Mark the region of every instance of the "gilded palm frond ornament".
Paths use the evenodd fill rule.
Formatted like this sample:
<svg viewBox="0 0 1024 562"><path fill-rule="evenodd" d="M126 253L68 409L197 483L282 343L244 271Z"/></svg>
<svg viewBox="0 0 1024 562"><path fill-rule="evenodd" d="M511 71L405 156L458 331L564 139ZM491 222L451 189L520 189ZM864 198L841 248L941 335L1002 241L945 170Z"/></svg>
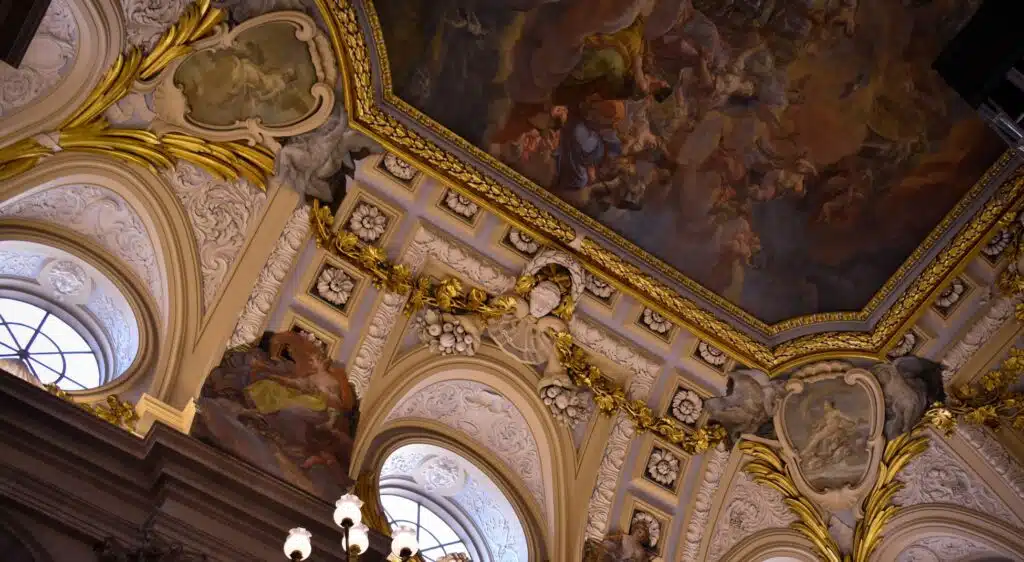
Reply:
<svg viewBox="0 0 1024 562"><path fill-rule="evenodd" d="M103 115L107 110L131 91L138 82L153 79L173 61L191 52L193 43L212 34L225 20L225 11L211 7L210 0L198 0L186 8L179 20L164 33L149 52L144 54L137 46L119 56L82 105L65 120L57 130L21 140L0 149L0 181L7 180L30 170L47 157L62 151L106 155L144 167L154 172L172 167L177 159L193 162L218 177L231 180L244 179L262 188L266 187L267 179L273 172L273 153L265 147L233 141L209 141L194 135L178 132L158 133L146 130L113 127Z"/></svg>

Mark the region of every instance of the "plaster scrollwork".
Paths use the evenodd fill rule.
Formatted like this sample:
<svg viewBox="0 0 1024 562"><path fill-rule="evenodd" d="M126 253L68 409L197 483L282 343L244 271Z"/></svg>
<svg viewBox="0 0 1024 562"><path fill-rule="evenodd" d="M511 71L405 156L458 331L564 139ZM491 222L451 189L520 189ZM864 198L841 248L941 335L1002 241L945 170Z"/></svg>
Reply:
<svg viewBox="0 0 1024 562"><path fill-rule="evenodd" d="M1020 518L1016 516L989 486L975 473L940 439L932 439L929 448L908 464L897 478L905 485L894 497L894 502L904 508L924 504L949 504L984 513L1017 527L1022 527Z"/></svg>
<svg viewBox="0 0 1024 562"><path fill-rule="evenodd" d="M512 402L483 383L464 380L451 380L432 384L403 398L388 415L384 422L406 418L423 418L437 421L465 434L488 449L493 455L507 465L511 473L519 475L527 489L541 507L545 506L539 446L525 418Z"/></svg>
<svg viewBox="0 0 1024 562"><path fill-rule="evenodd" d="M696 495L694 506L690 513L683 542L682 552L680 562L697 562L702 540L708 529L713 500L719 487L731 452L725 448L724 444L720 444L713 450L708 452L708 460L701 484Z"/></svg>
<svg viewBox="0 0 1024 562"><path fill-rule="evenodd" d="M568 376L564 375L544 377L538 384L538 390L540 397L551 413L555 420L571 428L589 419L591 412L590 406L591 402L588 398L588 392L573 385Z"/></svg>
<svg viewBox="0 0 1024 562"><path fill-rule="evenodd" d="M0 119L39 98L55 88L72 67L78 50L79 36L79 27L71 10L68 0L54 0L48 8L20 66L16 68L5 64L0 65Z"/></svg>
<svg viewBox="0 0 1024 562"><path fill-rule="evenodd" d="M781 494L776 490L757 484L744 471L738 471L734 477L716 520L709 547L707 560L714 561L721 559L734 545L757 532L768 529L785 529L797 519L784 502Z"/></svg>
<svg viewBox="0 0 1024 562"><path fill-rule="evenodd" d="M633 424L625 414L619 413L616 417L599 465L595 486L588 504L586 531L586 537L600 541L608 531L608 522L614 498L618 480L622 470L630 440L636 434Z"/></svg>
<svg viewBox="0 0 1024 562"><path fill-rule="evenodd" d="M570 323L569 328L575 342L629 370L632 374L627 391L631 399L647 399L661 365L638 352L636 347L625 340L614 335L577 313Z"/></svg>
<svg viewBox="0 0 1024 562"><path fill-rule="evenodd" d="M283 281L289 273L300 249L308 237L310 228L310 207L302 203L290 216L266 263L260 272L254 287L237 322L227 347L235 347L254 341L260 336L264 321L274 303Z"/></svg>
<svg viewBox="0 0 1024 562"><path fill-rule="evenodd" d="M115 355L117 373L124 373L134 360L138 349L138 330L132 325L136 322L134 318L128 318L124 308L118 305L113 298L101 291L94 291L87 302L86 307L95 317L106 332Z"/></svg>
<svg viewBox="0 0 1024 562"><path fill-rule="evenodd" d="M148 51L154 46L161 33L172 25L177 22L185 8L190 4L192 0L121 0L122 10L125 16L126 34L129 43Z"/></svg>
<svg viewBox="0 0 1024 562"><path fill-rule="evenodd" d="M948 536L933 536L920 539L916 541L901 552L895 562L959 562L997 553L986 545L964 537Z"/></svg>
<svg viewBox="0 0 1024 562"><path fill-rule="evenodd" d="M972 446L972 447L999 476L1003 481L1018 497L1024 500L1024 468L987 428L965 424L959 424L956 433Z"/></svg>
<svg viewBox="0 0 1024 562"><path fill-rule="evenodd" d="M107 188L85 185L67 185L44 189L0 207L0 216L41 221L58 225L76 232L93 241L121 260L143 281L162 310L166 312L165 280L160 270L154 244L141 218L128 202L118 194Z"/></svg>
<svg viewBox="0 0 1024 562"><path fill-rule="evenodd" d="M47 257L41 255L28 253L8 251L0 251L0 275L7 276L30 278L34 278L38 275Z"/></svg>
<svg viewBox="0 0 1024 562"><path fill-rule="evenodd" d="M188 162L179 162L174 169L165 174L168 182L183 205L190 222L200 258L204 307L208 310L239 254L246 239L251 221L261 210L266 201L266 194L246 182L228 182L215 179L204 170Z"/></svg>
<svg viewBox="0 0 1024 562"><path fill-rule="evenodd" d="M988 341L1003 325L1013 317L1014 311L1019 299L1015 297L1000 297L995 300L982 318L977 321L968 331L966 335L951 348L941 360L943 372L943 382L948 385L956 373L984 343Z"/></svg>

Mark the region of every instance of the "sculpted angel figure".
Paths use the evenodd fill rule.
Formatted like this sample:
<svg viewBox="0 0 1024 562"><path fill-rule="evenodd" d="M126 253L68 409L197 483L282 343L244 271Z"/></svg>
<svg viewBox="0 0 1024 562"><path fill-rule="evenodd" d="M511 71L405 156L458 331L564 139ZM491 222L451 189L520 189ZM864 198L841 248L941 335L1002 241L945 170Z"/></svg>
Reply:
<svg viewBox="0 0 1024 562"><path fill-rule="evenodd" d="M599 542L589 538L584 547L583 562L651 562L655 557L647 545L650 541L650 532L646 523L639 521L633 523L630 533L618 533L607 536Z"/></svg>
<svg viewBox="0 0 1024 562"><path fill-rule="evenodd" d="M562 301L562 291L555 282L546 280L538 283L528 292L528 300L516 295L512 296L516 302L514 312L489 322L487 328L489 335L501 349L521 362L532 365L548 364L546 371L559 370L553 342L548 330L558 331L568 331L566 323L552 314Z"/></svg>

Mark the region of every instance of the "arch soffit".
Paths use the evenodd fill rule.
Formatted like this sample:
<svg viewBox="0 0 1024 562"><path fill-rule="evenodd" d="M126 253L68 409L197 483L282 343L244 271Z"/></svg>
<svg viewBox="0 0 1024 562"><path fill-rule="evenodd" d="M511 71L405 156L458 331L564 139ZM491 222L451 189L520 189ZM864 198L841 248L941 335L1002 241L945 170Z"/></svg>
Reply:
<svg viewBox="0 0 1024 562"><path fill-rule="evenodd" d="M753 561L764 562L777 558L794 560L800 562L816 562L820 559L814 554L813 545L797 532L790 529L767 529L758 532L746 538L729 550L719 561L724 562L746 562Z"/></svg>
<svg viewBox="0 0 1024 562"><path fill-rule="evenodd" d="M460 456L471 463L493 482L512 506L525 534L531 562L545 559L536 553L551 552L545 546L543 519L525 499L529 497L518 490L509 475L500 469L503 463L488 452L463 441L459 435L453 435L448 426L432 421L406 419L390 422L372 441L364 471L370 471L378 478L385 462L394 452L407 445L425 444L439 447Z"/></svg>
<svg viewBox="0 0 1024 562"><path fill-rule="evenodd" d="M119 2L115 0L63 0L68 4L78 28L78 39L75 56L71 69L55 86L47 90L39 97L16 109L10 116L0 119L0 147L29 136L53 130L73 111L84 103L93 89L120 54L125 44L125 32L124 17Z"/></svg>
<svg viewBox="0 0 1024 562"><path fill-rule="evenodd" d="M146 289L137 278L124 274L119 261L103 249L80 244L74 233L56 226L15 220L1 220L0 225L0 241L32 242L64 251L87 263L105 277L128 303L137 327L137 347L134 360L126 370L109 383L96 388L74 393L83 400L89 402L102 399L111 394L137 395L148 390L142 386L147 381L162 378L166 373L156 368L161 361L162 350L158 348L160 319Z"/></svg>
<svg viewBox="0 0 1024 562"><path fill-rule="evenodd" d="M156 311L161 324L159 373L175 373L179 361L196 336L202 316L201 280L198 255L190 223L174 193L156 174L136 166L129 166L102 156L64 153L47 159L33 170L0 185L0 209L14 199L62 186L93 185L107 189L121 197L144 226L154 247L165 303L154 302L147 289L144 300ZM163 376L147 392L161 399L169 395L175 376ZM146 286L122 260L107 254L113 265L118 277L129 277L142 286ZM32 221L37 225L46 225L46 229L67 236L68 229L48 222ZM73 238L73 247L89 246L92 252L102 254L106 252Z"/></svg>
<svg viewBox="0 0 1024 562"><path fill-rule="evenodd" d="M949 504L923 504L901 510L887 525L881 543L870 559L874 562L896 560L900 553L920 539L941 536L965 538L982 543L1013 559L1024 558L1024 531L983 513Z"/></svg>
<svg viewBox="0 0 1024 562"><path fill-rule="evenodd" d="M513 403L526 420L540 452L546 506L536 505L521 478L511 469L510 481L520 498L531 498L527 503L538 520L547 522L546 531L559 542L558 547L551 542L550 547L558 550L566 548L570 526L568 520L569 485L573 475L574 461L570 456L574 450L567 431L555 423L535 391L536 374L511 360L505 361L500 351L485 344L474 357L443 357L434 355L424 348L404 356L389 368L378 383L387 385L388 393L376 393L361 405L362 417L353 449L352 470L354 477L369 461L370 448L379 432L404 424L401 418L385 421L398 404L408 396L431 385L448 381L465 380L484 384ZM460 431L457 437L466 440L468 449L477 449L478 444ZM450 434L450 426L437 424ZM498 467L508 465L495 458ZM416 420L422 428L424 420ZM546 512L548 517L540 516Z"/></svg>

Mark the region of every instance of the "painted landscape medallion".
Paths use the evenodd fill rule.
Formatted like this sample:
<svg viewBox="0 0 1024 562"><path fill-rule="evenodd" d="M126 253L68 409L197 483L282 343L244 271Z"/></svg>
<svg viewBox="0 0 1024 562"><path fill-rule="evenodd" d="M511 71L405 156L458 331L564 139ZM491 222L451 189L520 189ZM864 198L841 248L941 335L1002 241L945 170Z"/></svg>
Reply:
<svg viewBox="0 0 1024 562"><path fill-rule="evenodd" d="M394 93L426 115L763 322L774 323L809 313L860 311L1003 152L1001 143L930 67L942 47L973 14L981 0L631 0L373 0L384 36Z"/></svg>

